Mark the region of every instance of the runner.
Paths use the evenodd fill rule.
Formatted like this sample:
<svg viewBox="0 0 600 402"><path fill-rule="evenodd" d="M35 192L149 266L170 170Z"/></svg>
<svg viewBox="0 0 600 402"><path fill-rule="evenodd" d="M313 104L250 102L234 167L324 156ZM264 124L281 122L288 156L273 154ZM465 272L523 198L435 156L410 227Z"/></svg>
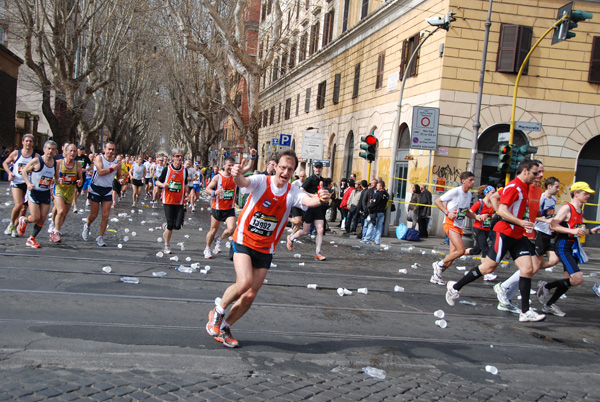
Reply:
<svg viewBox="0 0 600 402"><path fill-rule="evenodd" d="M58 179L56 183L55 190L54 205L52 221L54 222L54 229L50 234L50 240L53 242L61 242L61 228L70 209L72 203L75 198L78 185L82 185L83 181L82 179L83 169L80 164L75 159L77 149L74 144L70 144L65 150L63 159L57 161L56 169L58 172Z"/></svg>
<svg viewBox="0 0 600 402"><path fill-rule="evenodd" d="M483 185L479 187L477 192L479 200L471 207L471 211L477 215L481 215L483 221L475 221L473 224L473 232L475 240L475 247L466 250L464 255L477 255L481 253L483 259L486 256L489 249L489 239L492 217L494 213L494 209L491 199L496 192L495 186L487 185ZM488 281L495 280L498 275L491 273L484 276L483 280Z"/></svg>
<svg viewBox="0 0 600 402"><path fill-rule="evenodd" d="M194 185L194 181L197 176L197 170L193 166L191 160L185 160L184 166L187 171L187 181L186 185L189 196L188 204L193 213L195 211L194 204L195 200L195 196L193 187Z"/></svg>
<svg viewBox="0 0 600 402"><path fill-rule="evenodd" d="M206 246L204 252L204 257L210 259L213 255L221 252L221 242L222 238L227 238L233 234L235 227L235 210L234 206L236 187L234 179L231 175L231 170L235 163L235 159L231 156L227 156L224 160L223 170L219 174L215 175L206 188L205 192L210 195L213 199L211 207L211 225L206 237ZM220 236L216 236L218 230L221 222L225 222L227 227ZM210 248L214 239L215 245L212 254Z"/></svg>
<svg viewBox="0 0 600 402"><path fill-rule="evenodd" d="M82 144L77 147L77 155L74 160L81 165L84 176L84 180L82 185L77 185L77 191L75 197L73 201L73 213L78 213L77 204L77 200L79 196L83 193L87 193L89 186L91 182L91 175L93 168L92 163L89 157L85 153L85 148Z"/></svg>
<svg viewBox="0 0 600 402"><path fill-rule="evenodd" d="M106 245L103 239L108 223L111 208L113 199L111 191L113 178L116 172L117 178L122 184L121 171L121 166L122 162L116 161L114 156L115 148L115 144L111 141L107 141L104 146L104 154L101 154L96 157L94 163L95 170L93 175L88 197L90 201L90 213L83 227L82 236L84 242L88 240L90 232L90 227L97 217L101 204L102 208L102 214L99 235L96 240L96 244L100 247L105 247Z"/></svg>
<svg viewBox="0 0 600 402"><path fill-rule="evenodd" d="M488 254L479 266L471 270L458 282L450 281L447 284L446 302L452 306L459 297L459 293L462 288L485 274L493 272L507 252L510 252L511 256L520 270L520 277L519 286L522 304L519 320L523 322L541 321L546 317L530 308L529 304L533 266L528 241L523 235L524 231L532 231L534 226L531 221L524 219L525 212L527 207L529 184L533 183L533 179L538 173L538 163L529 159L524 159L519 165L517 171L517 177L508 184L503 190L497 214L503 219L494 225L494 231L496 232L494 246L489 250Z"/></svg>
<svg viewBox="0 0 600 402"><path fill-rule="evenodd" d="M16 227L19 221L19 217L25 215L28 201L26 196L27 190L27 186L21 173L23 168L33 159L39 156L33 149L35 138L32 134L25 134L22 138L23 149L19 150L14 150L3 163L3 168L8 174L8 180L10 181L11 193L13 198L14 206L11 212L10 222L4 233L13 237L17 237L17 231ZM10 166L12 163L12 169Z"/></svg>
<svg viewBox="0 0 600 402"><path fill-rule="evenodd" d="M235 182L244 192L251 194L239 218L230 253L236 271L236 282L227 288L218 304L209 312L206 332L227 347L233 348L239 346L238 341L233 338L230 327L234 324L249 310L263 283L271 264L273 253L286 226L289 213L292 206L306 209L306 207L320 207L322 202L329 202L329 192L321 187L316 196L310 195L293 186L289 182L298 163L297 157L293 150L286 150L279 153L276 160L276 174L272 176L262 175L244 176L244 172L249 170L251 165L244 167L244 159L233 167L232 172ZM232 303L233 306L225 320L225 311Z"/></svg>
<svg viewBox="0 0 600 402"><path fill-rule="evenodd" d="M149 158L148 156L148 161L144 162L144 165L146 169L145 172L144 176L145 190L145 198L146 200L151 198L152 192L152 177L151 173L155 164L154 162L154 158L150 156Z"/></svg>
<svg viewBox="0 0 600 402"><path fill-rule="evenodd" d="M133 186L133 198L132 207L136 207L144 185L144 179L146 175L146 167L143 161L142 155L139 155L136 160L136 163L133 164L131 169L129 173L130 180Z"/></svg>
<svg viewBox="0 0 600 402"><path fill-rule="evenodd" d="M199 163L196 162L193 167L195 174L192 178L192 186L190 190L190 199L191 211L195 213L195 204L198 199L199 194L201 190L202 176L200 170Z"/></svg>
<svg viewBox="0 0 600 402"><path fill-rule="evenodd" d="M21 236L25 235L26 228L28 223L35 223L31 236L26 240L26 246L34 248L39 248L40 246L36 239L44 224L48 215L50 208L52 184L57 177L56 162L53 157L57 148L57 143L49 139L44 145L44 154L30 161L22 170L22 176L27 186L28 193L30 216L26 218L23 216L19 217L18 232Z"/></svg>
<svg viewBox="0 0 600 402"><path fill-rule="evenodd" d="M152 175L153 177L153 182L155 183L161 175L163 170L165 167L165 157L161 156L157 158L157 162L153 169ZM157 186L153 186L153 195L152 208L154 209L161 198L162 194L162 188Z"/></svg>
<svg viewBox="0 0 600 402"><path fill-rule="evenodd" d="M315 241L316 245L315 254L315 259L321 261L326 260L326 257L321 254L321 249L324 233L324 227L325 215L322 204L318 206L312 207L305 211L303 219L303 228L292 234L287 237L287 246L288 250L292 251L294 241L299 237L308 235L312 224L314 223L317 233ZM309 194L316 195L323 189L322 186L323 178L321 174L323 166L321 162L318 162L313 165L313 175L307 178L302 185L302 189Z"/></svg>
<svg viewBox="0 0 600 402"><path fill-rule="evenodd" d="M172 163L168 165L162 170L161 175L156 181L155 184L163 189L162 199L165 211L166 221L163 225L164 232L163 237L165 242L163 251L166 255L171 253L170 240L172 235L172 231L181 229L183 225L185 214L184 205L188 192L188 187L186 184L188 178L186 169L182 167L183 150L178 148L172 149Z"/></svg>
<svg viewBox="0 0 600 402"><path fill-rule="evenodd" d="M432 263L433 274L429 281L435 284L442 285L446 284L442 277L443 272L452 264L454 260L465 254L465 246L462 239L463 233L464 220L465 216L478 221L483 221L483 215L477 215L470 210L472 195L469 190L473 189L474 183L474 177L473 173L466 171L460 175L461 186L451 189L439 198L435 200L435 204L441 212L446 215L443 226L444 230L450 241L450 249L448 254L441 261Z"/></svg>
<svg viewBox="0 0 600 402"><path fill-rule="evenodd" d="M573 286L578 286L584 282L583 275L578 267L578 263L586 263L587 259L581 247L579 238L586 235L597 234L600 226L591 229L586 229L583 223L583 205L588 202L591 195L595 193L586 182L580 182L573 183L570 190L571 202L560 208L555 218L552 219L550 225L552 230L557 233L556 245L555 249L564 267L564 279L557 280L549 283L545 281L539 281L537 295L543 311L547 313L562 317L566 314L554 303ZM551 289L556 289L553 294L549 293Z"/></svg>

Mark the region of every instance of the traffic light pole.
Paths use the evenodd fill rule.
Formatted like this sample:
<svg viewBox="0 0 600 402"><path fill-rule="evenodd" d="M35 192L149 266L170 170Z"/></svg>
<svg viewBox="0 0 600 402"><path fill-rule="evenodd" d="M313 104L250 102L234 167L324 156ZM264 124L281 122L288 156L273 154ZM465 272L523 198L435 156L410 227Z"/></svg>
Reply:
<svg viewBox="0 0 600 402"><path fill-rule="evenodd" d="M565 15L554 23L536 42L532 47L525 58L520 68L516 78L512 104L511 117L510 128L509 145L513 146L515 125L516 102L520 79L522 75L524 68L533 52L539 44L551 31L555 29L561 24L569 19L569 15ZM510 170L506 175L505 181L505 185L508 185L510 178ZM515 150L511 150L511 156L513 151Z"/></svg>

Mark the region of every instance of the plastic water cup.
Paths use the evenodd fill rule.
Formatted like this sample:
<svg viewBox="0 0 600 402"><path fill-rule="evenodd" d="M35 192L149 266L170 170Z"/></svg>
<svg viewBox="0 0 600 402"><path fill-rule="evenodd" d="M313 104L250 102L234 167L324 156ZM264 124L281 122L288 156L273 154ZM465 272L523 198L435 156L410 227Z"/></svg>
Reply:
<svg viewBox="0 0 600 402"><path fill-rule="evenodd" d="M112 271L112 270L111 266L104 266L103 268L102 266L102 271L106 273L111 273Z"/></svg>
<svg viewBox="0 0 600 402"><path fill-rule="evenodd" d="M186 262L190 262L191 261L191 257L187 256L189 257L186 257L185 261L186 259Z"/></svg>
<svg viewBox="0 0 600 402"><path fill-rule="evenodd" d="M445 316L445 312L442 310L438 310L434 312L434 316L439 319L443 319Z"/></svg>
<svg viewBox="0 0 600 402"><path fill-rule="evenodd" d="M160 258L162 258L164 255L165 254L161 251L160 251L156 253L156 256Z"/></svg>
<svg viewBox="0 0 600 402"><path fill-rule="evenodd" d="M118 244L117 246L120 250L121 248L122 250L123 246L122 244Z"/></svg>
<svg viewBox="0 0 600 402"><path fill-rule="evenodd" d="M152 276L157 277L165 277L167 275L166 272L162 271L158 272L152 272Z"/></svg>
<svg viewBox="0 0 600 402"><path fill-rule="evenodd" d="M304 262L301 262L297 265L302 266L306 265L305 264Z"/></svg>
<svg viewBox="0 0 600 402"><path fill-rule="evenodd" d="M447 323L444 319L440 319L435 321L435 325L439 326L440 328L445 329L447 327Z"/></svg>
<svg viewBox="0 0 600 402"><path fill-rule="evenodd" d="M498 375L499 371L498 370L495 366L490 365L486 365L485 368L486 372L487 372L493 375Z"/></svg>
<svg viewBox="0 0 600 402"><path fill-rule="evenodd" d="M134 238L137 234L136 232L132 232L131 234Z"/></svg>
<svg viewBox="0 0 600 402"><path fill-rule="evenodd" d="M317 289L317 284L308 284L307 287L309 289Z"/></svg>
<svg viewBox="0 0 600 402"><path fill-rule="evenodd" d="M403 287L396 285L394 288L394 292L404 292L405 289Z"/></svg>
<svg viewBox="0 0 600 402"><path fill-rule="evenodd" d="M342 290L344 291L344 295L352 295L352 291L349 290L345 288Z"/></svg>
<svg viewBox="0 0 600 402"><path fill-rule="evenodd" d="M399 269L399 273L403 274L407 274L408 273L407 269Z"/></svg>
<svg viewBox="0 0 600 402"><path fill-rule="evenodd" d="M125 228L124 231L125 233L129 233L130 229L129 231L129 228Z"/></svg>
<svg viewBox="0 0 600 402"><path fill-rule="evenodd" d="M342 288L338 288L337 290L337 294L341 297L345 296L344 295L344 289Z"/></svg>
<svg viewBox="0 0 600 402"><path fill-rule="evenodd" d="M294 256L293 257L297 259L300 259L301 258L301 254L294 254Z"/></svg>
<svg viewBox="0 0 600 402"><path fill-rule="evenodd" d="M179 259L179 257L178 256L174 256L169 259L172 261L178 261Z"/></svg>
<svg viewBox="0 0 600 402"><path fill-rule="evenodd" d="M157 243L158 241L159 243L163 241L163 238L162 237L158 237L157 239Z"/></svg>
<svg viewBox="0 0 600 402"><path fill-rule="evenodd" d="M364 294L364 295L368 294L368 289L366 288L360 288L357 290L359 294Z"/></svg>
<svg viewBox="0 0 600 402"><path fill-rule="evenodd" d="M210 271L211 267L208 265L207 265L203 268L207 271Z"/></svg>

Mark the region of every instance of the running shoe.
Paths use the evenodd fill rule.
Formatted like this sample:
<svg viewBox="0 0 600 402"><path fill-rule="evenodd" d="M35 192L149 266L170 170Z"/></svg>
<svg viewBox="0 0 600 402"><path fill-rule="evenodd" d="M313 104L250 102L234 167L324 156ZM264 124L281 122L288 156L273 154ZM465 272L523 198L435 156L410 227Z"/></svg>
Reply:
<svg viewBox="0 0 600 402"><path fill-rule="evenodd" d="M166 222L162 224L161 227L163 231L165 231L167 227L167 223Z"/></svg>
<svg viewBox="0 0 600 402"><path fill-rule="evenodd" d="M213 254L217 254L221 252L221 238L220 236L215 239L215 246L213 250Z"/></svg>
<svg viewBox="0 0 600 402"><path fill-rule="evenodd" d="M503 304L502 302L498 302L497 307L498 310L501 311L510 312L514 314L519 314L521 313L521 309L516 305L512 303L508 304Z"/></svg>
<svg viewBox="0 0 600 402"><path fill-rule="evenodd" d="M206 325L206 330L209 335L214 336L218 336L220 331L220 327L225 315L226 314L221 314L217 312L215 307L209 312L208 317L208 321Z"/></svg>
<svg viewBox="0 0 600 402"><path fill-rule="evenodd" d="M542 306L542 311L545 313L551 314L557 316L562 317L566 315L556 304L548 305L546 304Z"/></svg>
<svg viewBox="0 0 600 402"><path fill-rule="evenodd" d="M506 306L511 304L511 302L508 298L505 290L501 285L501 283L497 283L493 288L497 296L497 298L500 303L501 304Z"/></svg>
<svg viewBox="0 0 600 402"><path fill-rule="evenodd" d="M96 244L100 247L106 247L106 244L103 239L103 236L98 236L96 239Z"/></svg>
<svg viewBox="0 0 600 402"><path fill-rule="evenodd" d="M35 238L31 237L29 237L26 242L26 246L33 248L39 248L40 246L40 245L36 240Z"/></svg>
<svg viewBox="0 0 600 402"><path fill-rule="evenodd" d="M78 211L77 207L74 207L73 209L73 213L77 214L78 212Z"/></svg>
<svg viewBox="0 0 600 402"><path fill-rule="evenodd" d="M447 303L451 306L455 306L455 302L459 297L459 291L458 291L453 287L456 282L454 281L449 281L446 286L447 288L446 299Z"/></svg>
<svg viewBox="0 0 600 402"><path fill-rule="evenodd" d="M548 302L551 297L550 291L544 286L548 283L546 281L540 280L542 281L538 281L538 284L537 297L540 304L544 305Z"/></svg>
<svg viewBox="0 0 600 402"><path fill-rule="evenodd" d="M434 274L434 275L431 276L430 281L431 283L443 286L447 285L446 284L446 282L440 277Z"/></svg>
<svg viewBox="0 0 600 402"><path fill-rule="evenodd" d="M88 241L90 233L90 229L86 222L84 224L82 233L82 237L84 241Z"/></svg>
<svg viewBox="0 0 600 402"><path fill-rule="evenodd" d="M538 314L534 309L530 308L526 313L520 313L519 317L519 321L522 322L534 322L541 321L545 319L545 315L541 314Z"/></svg>
<svg viewBox="0 0 600 402"><path fill-rule="evenodd" d="M287 248L289 251L293 251L293 248L294 240L292 239L291 238L292 235L288 235L287 238Z"/></svg>
<svg viewBox="0 0 600 402"><path fill-rule="evenodd" d="M115 208L116 206L116 202L113 202L111 208Z"/></svg>
<svg viewBox="0 0 600 402"><path fill-rule="evenodd" d="M17 229L19 235L23 236L25 233L27 226L28 222L26 218L22 216L19 218Z"/></svg>
<svg viewBox="0 0 600 402"><path fill-rule="evenodd" d="M14 226L11 222L7 227L4 232L5 235L11 235L11 234L14 229Z"/></svg>
<svg viewBox="0 0 600 402"><path fill-rule="evenodd" d="M205 248L204 252L204 256L206 259L210 259L212 258L212 254L210 249L208 247L206 248Z"/></svg>
<svg viewBox="0 0 600 402"><path fill-rule="evenodd" d="M16 238L18 236L17 229L13 226L12 232L11 233L11 237Z"/></svg>
<svg viewBox="0 0 600 402"><path fill-rule="evenodd" d="M326 259L325 255L324 257L320 252L316 254L315 255L315 259L321 261L325 261Z"/></svg>
<svg viewBox="0 0 600 402"><path fill-rule="evenodd" d="M170 245L165 244L165 245L162 251L163 251L164 254L171 254L171 250L172 252Z"/></svg>
<svg viewBox="0 0 600 402"><path fill-rule="evenodd" d="M440 278L441 279L443 272L442 267L440 267L438 262L434 262L433 261L432 266L434 273L434 275Z"/></svg>
<svg viewBox="0 0 600 402"><path fill-rule="evenodd" d="M497 279L497 275L492 273L491 273L483 275L483 280L486 281L492 281L496 279Z"/></svg>
<svg viewBox="0 0 600 402"><path fill-rule="evenodd" d="M218 341L223 343L224 346L231 348L239 347L239 345L238 341L233 338L230 331L230 327L222 327L219 333L214 339Z"/></svg>
<svg viewBox="0 0 600 402"><path fill-rule="evenodd" d="M61 233L58 231L53 231L50 235L50 240L53 242L57 243L61 242Z"/></svg>

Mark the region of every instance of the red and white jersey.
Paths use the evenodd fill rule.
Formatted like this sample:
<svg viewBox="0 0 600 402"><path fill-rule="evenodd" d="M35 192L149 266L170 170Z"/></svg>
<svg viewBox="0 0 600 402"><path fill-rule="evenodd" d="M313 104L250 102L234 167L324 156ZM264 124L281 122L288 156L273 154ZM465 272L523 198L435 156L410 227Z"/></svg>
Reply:
<svg viewBox="0 0 600 402"><path fill-rule="evenodd" d="M525 219L524 217L528 207L528 196L529 186L522 182L518 177L513 180L502 190L501 195L500 204L504 204L508 206L508 211L514 216L519 219ZM502 233L510 237L517 239L523 237L524 232L524 228L502 220L495 225L494 230L499 233Z"/></svg>
<svg viewBox="0 0 600 402"><path fill-rule="evenodd" d="M288 183L281 189L276 188L272 183L272 177L264 175L249 176L252 184L242 191L251 193L238 219L237 226L233 236L234 241L259 252L269 254L273 253L286 226L291 208L295 207L306 209L302 204L302 200L306 193Z"/></svg>
<svg viewBox="0 0 600 402"><path fill-rule="evenodd" d="M222 189L222 194L213 198L212 205L212 209L221 210L228 210L234 208L235 193L236 187L234 180L232 176L225 176L220 173L219 172L218 177L217 185L215 190Z"/></svg>

